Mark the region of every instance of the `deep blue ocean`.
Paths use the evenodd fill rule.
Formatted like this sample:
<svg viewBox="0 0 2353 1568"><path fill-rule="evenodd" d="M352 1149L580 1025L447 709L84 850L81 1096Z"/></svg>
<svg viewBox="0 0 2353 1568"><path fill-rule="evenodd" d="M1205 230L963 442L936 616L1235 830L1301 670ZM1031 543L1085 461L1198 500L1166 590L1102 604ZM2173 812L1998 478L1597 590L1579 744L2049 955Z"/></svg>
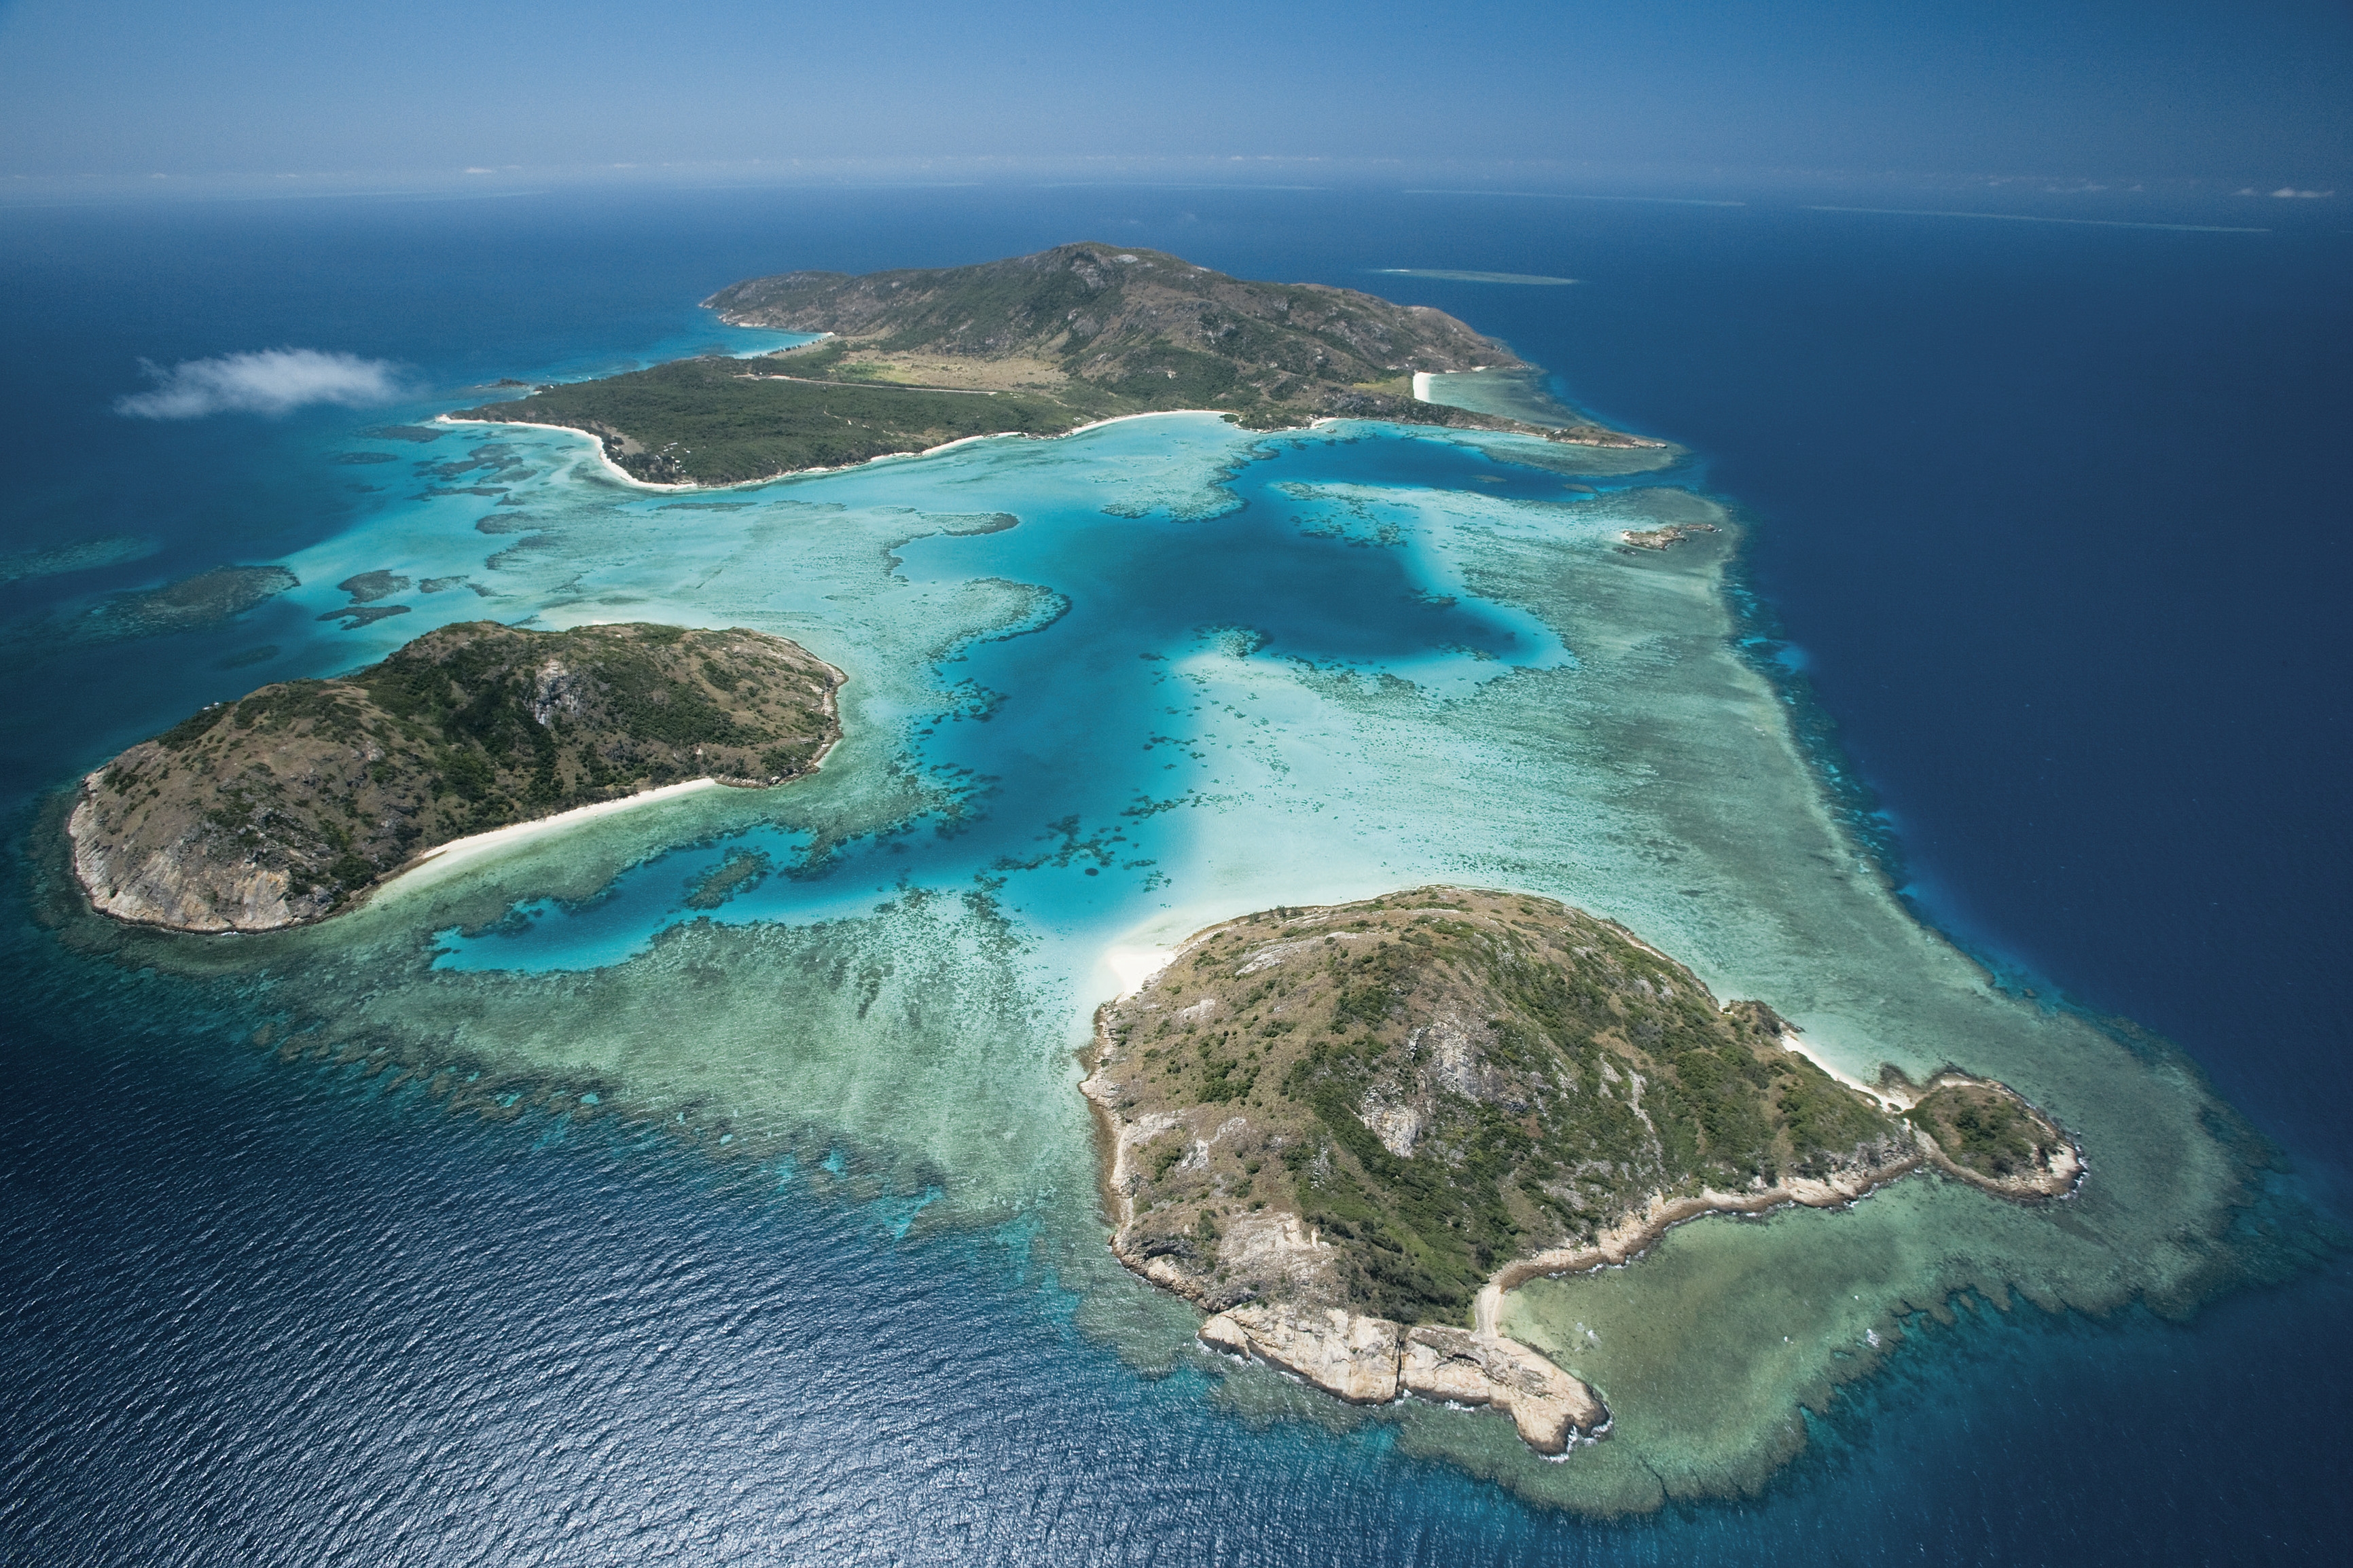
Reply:
<svg viewBox="0 0 2353 1568"><path fill-rule="evenodd" d="M1002 187L311 200L0 210L0 402L14 462L0 511L0 558L116 536L153 542L137 560L0 583L11 714L0 731L0 798L16 851L1 897L0 1558L13 1563L602 1563L2331 1562L2344 1550L2353 1286L2340 1259L2210 1306L2189 1323L1973 1312L1912 1336L1881 1375L1846 1390L1765 1498L1604 1524L1546 1512L1365 1430L1248 1423L1201 1399L1198 1370L1143 1375L1078 1325L1077 1300L1000 1232L895 1235L873 1215L590 1122L476 1123L343 1068L287 1065L238 1043L245 1023L156 1005L153 978L63 952L32 920L25 862L39 801L116 750L250 681L146 638L57 656L28 630L55 605L301 549L349 525L367 498L316 452L368 417L342 407L154 425L114 414L140 366L290 344L396 360L421 391L619 368L728 344L695 300L762 271L949 265L1087 237L1167 249L1238 275L1352 285L1453 311L1560 374L1564 395L1609 421L1687 445L1704 483L1754 524L1743 571L1754 635L1779 647L1796 713L1917 908L2017 988L2169 1036L2282 1152L2284 1183L2342 1216L2353 1084L2338 979L2352 934L2339 626L2353 571L2340 542L2353 236L2328 216L2215 207L2109 215L2271 228L2259 234L1843 214L1815 205L1957 205L1783 187L1730 206L1334 191ZM1568 275L1573 289L1372 276L1384 267Z"/></svg>

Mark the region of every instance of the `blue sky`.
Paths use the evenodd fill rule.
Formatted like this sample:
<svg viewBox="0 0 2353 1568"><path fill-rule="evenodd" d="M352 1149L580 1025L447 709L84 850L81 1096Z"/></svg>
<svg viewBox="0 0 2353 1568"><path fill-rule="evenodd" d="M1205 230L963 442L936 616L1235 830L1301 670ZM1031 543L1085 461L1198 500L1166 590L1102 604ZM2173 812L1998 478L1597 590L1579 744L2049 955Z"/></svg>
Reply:
<svg viewBox="0 0 2353 1568"><path fill-rule="evenodd" d="M2353 23L2342 0L2044 0L2033 5L1967 0L1687 0L1237 3L1182 0L1147 5L871 0L853 5L419 0L351 7L284 0L0 0L0 179L607 166L855 158L1279 157L1543 160L1586 165L1980 174L2353 184Z"/></svg>

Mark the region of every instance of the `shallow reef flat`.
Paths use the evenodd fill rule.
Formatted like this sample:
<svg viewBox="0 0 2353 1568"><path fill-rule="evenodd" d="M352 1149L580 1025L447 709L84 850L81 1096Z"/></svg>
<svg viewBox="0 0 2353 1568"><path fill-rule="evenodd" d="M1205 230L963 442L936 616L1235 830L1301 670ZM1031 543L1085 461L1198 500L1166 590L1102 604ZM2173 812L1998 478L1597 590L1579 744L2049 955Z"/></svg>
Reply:
<svg viewBox="0 0 2353 1568"><path fill-rule="evenodd" d="M787 801L703 793L471 863L414 873L331 926L218 943L67 922L69 939L244 1000L279 1050L376 1060L485 1115L536 1104L642 1121L728 1158L825 1166L847 1192L922 1206L922 1224L1006 1226L1087 1298L1080 1321L1144 1366L1187 1356L1198 1316L1128 1276L1109 1258L1076 1058L1092 1012L1155 952L1219 919L1441 883L1534 892L1619 921L1726 996L1767 998L1824 1064L1867 1082L1890 1063L1919 1083L1955 1061L2019 1089L2082 1143L2092 1168L2076 1198L2031 1207L1917 1176L1843 1209L1693 1222L1627 1268L1523 1286L1504 1300L1503 1327L1594 1384L1616 1418L1608 1438L1546 1463L1500 1418L1411 1405L1337 1418L1305 1409L1271 1373L1235 1369L1217 1396L1245 1414L1396 1422L1401 1444L1493 1476L1525 1496L1600 1514L1755 1490L1805 1440L1799 1409L1886 1353L1906 1315L1963 1291L2103 1312L2137 1299L2178 1312L2271 1267L2236 1219L2254 1195L2252 1141L2170 1047L2006 994L1903 908L1818 781L1774 683L1742 655L1724 575L1743 538L1738 521L1664 475L1511 436L1343 424L1268 437L1174 414L1047 442L984 442L931 458L732 492L725 506L682 509L606 480L576 437L502 432L538 476L513 489L550 542L491 572L504 618L662 620L776 632L846 671L841 746ZM386 565L414 578L483 573L487 542L448 500L439 511L289 563L306 583ZM703 877L750 845L776 869L714 910L688 905ZM619 945L578 941L604 910L643 910ZM1624 531L1697 525L1673 551L1628 551Z"/></svg>
<svg viewBox="0 0 2353 1568"><path fill-rule="evenodd" d="M1426 374L1417 380L1416 395L1427 401L1481 414L1540 425L1561 425L1574 422L1578 416L1549 394L1546 373L1533 367L1519 367Z"/></svg>

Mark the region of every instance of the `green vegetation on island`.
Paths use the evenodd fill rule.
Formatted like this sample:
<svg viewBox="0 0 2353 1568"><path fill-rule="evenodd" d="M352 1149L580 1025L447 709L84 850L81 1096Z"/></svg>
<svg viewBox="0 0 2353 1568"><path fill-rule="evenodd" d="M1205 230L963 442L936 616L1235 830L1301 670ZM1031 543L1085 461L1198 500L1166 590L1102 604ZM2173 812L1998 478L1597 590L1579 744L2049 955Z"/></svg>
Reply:
<svg viewBox="0 0 2353 1568"><path fill-rule="evenodd" d="M1905 1118L1932 1139L1947 1162L1970 1174L1996 1183L2042 1182L2056 1168L2072 1176L2073 1162L2055 1129L2016 1095L2002 1086L1942 1074L1905 1111Z"/></svg>
<svg viewBox="0 0 2353 1568"><path fill-rule="evenodd" d="M656 787L706 777L746 786L778 784L810 770L839 734L834 701L840 674L790 641L745 629L700 630L641 624L534 632L476 621L431 631L378 664L333 679L280 682L205 710L90 774L69 820L76 872L96 908L119 918L194 931L260 930L322 917L428 849L461 837Z"/></svg>
<svg viewBox="0 0 2353 1568"><path fill-rule="evenodd" d="M730 323L829 333L822 342L765 357L686 360L596 381L541 388L520 399L462 411L451 417L563 425L597 437L609 460L648 482L723 484L923 450L967 437L994 434L1056 435L1103 418L1163 410L1216 409L1250 428L1273 429L1338 416L1524 431L1589 445L1655 445L1585 424L1553 428L1414 399L1413 375L1523 365L1509 349L1442 312L1328 286L1241 281L1160 252L1076 244L972 267L869 273L795 272L736 284L704 301Z"/></svg>
<svg viewBox="0 0 2353 1568"><path fill-rule="evenodd" d="M1550 1452L1607 1415L1592 1389L1495 1329L1499 1294L1536 1275L1623 1262L1672 1224L1707 1213L1842 1204L1926 1163L2004 1195L2026 1200L2067 1191L2081 1165L2063 1133L2002 1086L1947 1072L1914 1110L1927 1138L1887 1099L1839 1081L1790 1045L1788 1027L1762 1002L1718 1004L1693 973L1613 924L1540 897L1436 887L1333 908L1267 910L1198 933L1155 977L1101 1010L1086 1092L1105 1122L1113 1250L1130 1268L1212 1311L1204 1342L1279 1364L1345 1398L1380 1403L1402 1392L1508 1408L1528 1441ZM1939 1152L1949 1128L1971 1128L1959 1163Z"/></svg>
<svg viewBox="0 0 2353 1568"><path fill-rule="evenodd" d="M1131 1127L1166 1122L1135 1145L1124 1252L1180 1259L1205 1304L1220 1306L1303 1284L1219 1243L1293 1214L1325 1243L1316 1300L1409 1321L1459 1320L1487 1279L1516 1256L1593 1242L1658 1196L1767 1191L1787 1181L1888 1168L1916 1152L1904 1121L1784 1046L1780 1020L1754 1001L1720 1008L1691 973L1607 923L1545 899L1429 889L1335 909L1262 913L1198 938L1166 972L1105 1011L1093 1098Z"/></svg>

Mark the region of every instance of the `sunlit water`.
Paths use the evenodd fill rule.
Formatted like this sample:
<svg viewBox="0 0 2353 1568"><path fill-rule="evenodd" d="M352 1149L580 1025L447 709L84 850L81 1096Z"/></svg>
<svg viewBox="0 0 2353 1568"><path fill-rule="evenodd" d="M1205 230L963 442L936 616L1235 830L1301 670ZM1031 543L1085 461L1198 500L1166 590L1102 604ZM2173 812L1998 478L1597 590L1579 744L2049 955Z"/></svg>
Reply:
<svg viewBox="0 0 2353 1568"><path fill-rule="evenodd" d="M374 435L377 418L320 420L303 460L371 486L347 520L282 553L303 587L177 647L216 687L349 667L441 624L482 616L553 627L628 618L790 635L845 670L845 739L816 778L772 792L704 791L417 871L324 927L227 943L123 931L42 897L53 931L25 933L25 1024L54 1104L21 1130L20 1343L59 1359L14 1415L31 1457L4 1504L21 1540L94 1560L155 1529L189 1562L356 1553L381 1560L1099 1557L1202 1562L1361 1543L1398 1561L1607 1549L1533 1504L1609 1516L1755 1492L1810 1440L1808 1411L1892 1353L1962 1359L2003 1338L1985 1306L2179 1312L2288 1267L2236 1124L2180 1057L2007 993L1898 903L1790 724L1788 696L1744 643L1725 575L1746 536L1685 464L1524 440L1344 425L1271 437L1175 415L683 498L618 483L577 437L448 426L427 440ZM1633 1268L1517 1292L1505 1322L1599 1385L1619 1419L1609 1441L1542 1463L1497 1420L1416 1405L1357 1414L1190 1349L1191 1314L1111 1264L1074 1054L1120 975L1212 919L1443 880L1528 889L1620 919L1729 996L1763 997L1846 1071L1963 1066L2016 1084L2083 1139L2094 1176L2073 1204L2031 1210L1919 1178L1852 1208L1689 1226ZM79 1276L64 1223L110 1178L141 1194L107 1272ZM350 633L323 627L344 576L380 569L409 578L406 614ZM130 1106L151 1130L110 1140L125 1168L57 1175L61 1140ZM1820 1473L1780 1501L1799 1538L1838 1539ZM746 852L769 868L716 908L689 906L701 878ZM269 1216L244 1264L168 1241ZM1626 551L1619 534L1671 521L1715 525L1671 552ZM1684 1517L1693 1545L1757 1541L1736 1510ZM174 1513L166 1477L227 1472L195 1513ZM167 1384L115 1383L160 1337Z"/></svg>

